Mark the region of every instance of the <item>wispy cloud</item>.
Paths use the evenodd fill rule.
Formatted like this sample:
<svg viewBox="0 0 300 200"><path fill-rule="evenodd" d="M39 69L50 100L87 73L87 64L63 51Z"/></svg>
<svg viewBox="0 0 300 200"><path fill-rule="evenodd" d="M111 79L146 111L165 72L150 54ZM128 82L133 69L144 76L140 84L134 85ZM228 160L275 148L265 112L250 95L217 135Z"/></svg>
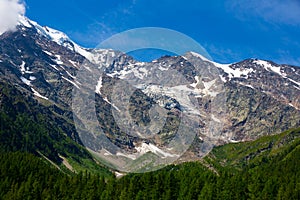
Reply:
<svg viewBox="0 0 300 200"><path fill-rule="evenodd" d="M212 45L203 45L207 48L206 49L214 61L221 63L229 63L233 61L239 61L243 59L242 55L237 51L238 52L235 52L231 49L222 47L221 45L217 47L218 46Z"/></svg>
<svg viewBox="0 0 300 200"><path fill-rule="evenodd" d="M236 14L237 17L242 20L246 20L255 17L261 18L265 21L271 23L298 26L300 25L300 0L284 0L286 1L278 0L252 0L248 1L232 0L228 0L226 3L228 10Z"/></svg>
<svg viewBox="0 0 300 200"><path fill-rule="evenodd" d="M19 19L19 15L24 15L25 13L25 8L24 3L19 1L20 0L0 0L0 34L10 30L14 30L17 24Z"/></svg>
<svg viewBox="0 0 300 200"><path fill-rule="evenodd" d="M77 40L90 46L97 46L99 42L104 40L117 33L128 29L128 21L134 20L134 14L133 10L137 0L131 0L129 1L125 1L120 3L112 9L102 14L102 16L94 17L89 16L89 14L82 11L80 14L84 15L84 17L88 17L91 22L87 27L86 31L83 32L81 31L70 33L70 36Z"/></svg>
<svg viewBox="0 0 300 200"><path fill-rule="evenodd" d="M73 37L74 41L83 46L88 47L95 47L102 41L108 38L114 34L115 32L109 27L105 24L99 22L96 22L89 24L85 30L83 32L82 30L78 31L74 31L68 32L68 34L72 39Z"/></svg>
<svg viewBox="0 0 300 200"><path fill-rule="evenodd" d="M278 52L279 57L276 59L274 61L280 64L286 64L298 66L300 67L300 57L296 57L295 55L291 54L291 52L287 50L285 50L279 49Z"/></svg>

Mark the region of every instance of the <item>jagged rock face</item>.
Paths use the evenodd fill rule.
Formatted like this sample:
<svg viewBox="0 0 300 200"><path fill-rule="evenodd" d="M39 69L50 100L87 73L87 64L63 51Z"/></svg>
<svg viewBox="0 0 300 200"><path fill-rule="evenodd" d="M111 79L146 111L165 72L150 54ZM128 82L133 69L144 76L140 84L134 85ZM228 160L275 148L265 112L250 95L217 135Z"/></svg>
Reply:
<svg viewBox="0 0 300 200"><path fill-rule="evenodd" d="M226 89L228 90L227 95L228 117L230 120L228 128L228 131L234 133L233 139L237 141L246 140L251 140L263 135L279 133L287 129L287 127L295 127L299 125L299 110L295 109L289 105L283 104L276 99L269 96L263 92L258 91L252 88L234 83L228 85Z"/></svg>
<svg viewBox="0 0 300 200"><path fill-rule="evenodd" d="M202 157L201 150L207 148L203 144L204 140L214 141L213 145L236 141L251 140L264 135L281 132L290 128L300 126L300 68L286 65L279 65L272 62L252 59L228 65L214 63L193 52L188 53L182 56L167 56L148 63L135 61L132 57L113 50L94 50L81 48L70 40L66 35L49 28L40 26L26 19L27 23L18 25L18 31L5 33L0 36L0 79L5 82L17 88L33 98L37 99L40 104L50 109L53 114L60 116L73 127L71 135L78 140L79 136L74 130L73 116L79 120L83 126L90 121L73 115L72 106L73 88L80 90L86 86L78 77L79 70L85 67L90 70L102 69L101 80L97 76L95 84L92 89L95 100L95 107L83 111L88 115L95 109L100 127L107 139L119 148L131 153L142 152L141 148L148 144L152 144L160 147L175 138L180 125L180 116L186 115L196 131L195 140L190 151ZM119 102L127 96L117 95L116 85L129 83L132 93L128 101L128 112L118 114L123 120L124 126L135 126L145 128L137 130L154 131L158 134L149 137L142 137L138 134L131 134L116 121L116 114L125 104L117 105L113 102ZM159 128L152 123L151 108L156 106L161 107L157 111L157 117L161 114L166 118ZM87 139L88 148L99 153L105 147L95 145L92 139ZM105 149L114 154L119 153L115 148Z"/></svg>

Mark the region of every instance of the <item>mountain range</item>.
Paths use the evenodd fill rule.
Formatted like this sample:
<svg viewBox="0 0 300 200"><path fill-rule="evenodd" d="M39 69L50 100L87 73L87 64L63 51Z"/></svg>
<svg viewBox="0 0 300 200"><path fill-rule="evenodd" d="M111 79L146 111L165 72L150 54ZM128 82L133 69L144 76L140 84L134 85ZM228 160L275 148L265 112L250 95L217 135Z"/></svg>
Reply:
<svg viewBox="0 0 300 200"><path fill-rule="evenodd" d="M151 62L141 62L122 52L110 49L90 49L81 47L72 41L66 34L21 17L16 31L3 33L0 37L0 73L1 151L28 151L47 160L62 170L78 172L83 169L90 169L110 174L107 168L122 172L138 172L151 171L173 163L201 160L215 147L226 144L253 141L268 135L275 135L292 128L300 127L300 68L258 59L250 59L230 64L220 64L212 61L195 52L187 52L183 55L173 56L165 56Z"/></svg>

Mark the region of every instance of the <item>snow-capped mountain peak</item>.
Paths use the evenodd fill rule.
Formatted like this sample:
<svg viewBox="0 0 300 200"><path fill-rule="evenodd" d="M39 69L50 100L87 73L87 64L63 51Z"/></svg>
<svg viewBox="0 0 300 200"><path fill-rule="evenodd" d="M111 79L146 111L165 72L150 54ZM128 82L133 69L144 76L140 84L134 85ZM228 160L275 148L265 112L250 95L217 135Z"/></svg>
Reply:
<svg viewBox="0 0 300 200"><path fill-rule="evenodd" d="M30 20L26 17L22 15L19 15L19 19L18 24L20 26L24 26L28 28L32 28L32 22L34 22Z"/></svg>
<svg viewBox="0 0 300 200"><path fill-rule="evenodd" d="M94 63L95 61L92 54L86 49L80 46L74 42L64 33L58 30L51 28L47 26L42 26L40 25L36 22L31 20L24 16L19 15L19 21L18 25L23 29L26 27L27 28L33 28L41 35L58 44L59 45L69 48L71 50L76 52L80 54L90 61Z"/></svg>
<svg viewBox="0 0 300 200"><path fill-rule="evenodd" d="M62 44L67 41L72 42L66 34L62 32L51 28L46 26L42 26L40 25L36 22L31 20L24 16L19 15L19 21L18 25L22 27L23 26L29 28L35 28L39 34L40 34L57 43L60 45L64 45Z"/></svg>
<svg viewBox="0 0 300 200"><path fill-rule="evenodd" d="M282 76L286 76L281 72L281 70L280 66L275 66L270 63L270 62L262 60L257 60L253 61L254 63L263 67L268 71L271 71L276 73Z"/></svg>

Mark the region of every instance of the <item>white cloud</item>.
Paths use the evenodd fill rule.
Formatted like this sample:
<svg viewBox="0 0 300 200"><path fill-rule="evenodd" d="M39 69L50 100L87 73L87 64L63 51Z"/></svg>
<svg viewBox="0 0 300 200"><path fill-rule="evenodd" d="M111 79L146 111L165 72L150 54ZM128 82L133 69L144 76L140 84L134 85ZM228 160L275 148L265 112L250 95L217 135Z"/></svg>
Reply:
<svg viewBox="0 0 300 200"><path fill-rule="evenodd" d="M284 1L280 0L251 0L247 1L233 0L228 0L227 5L230 11L234 12L240 19L246 20L255 16L261 18L266 21L271 23L293 25L300 25L300 2L297 0L288 0Z"/></svg>
<svg viewBox="0 0 300 200"><path fill-rule="evenodd" d="M244 59L240 52L242 51L236 47L231 47L231 49L227 48L225 48L221 45L220 44L216 46L211 44L209 45L204 45L212 57L213 61L224 64L229 64L227 63L242 61L240 60ZM235 51L233 50L234 48L235 50Z"/></svg>
<svg viewBox="0 0 300 200"><path fill-rule="evenodd" d="M19 19L19 15L24 15L25 13L25 8L24 3L18 0L0 0L0 34L1 34L7 31L14 30L17 24Z"/></svg>

